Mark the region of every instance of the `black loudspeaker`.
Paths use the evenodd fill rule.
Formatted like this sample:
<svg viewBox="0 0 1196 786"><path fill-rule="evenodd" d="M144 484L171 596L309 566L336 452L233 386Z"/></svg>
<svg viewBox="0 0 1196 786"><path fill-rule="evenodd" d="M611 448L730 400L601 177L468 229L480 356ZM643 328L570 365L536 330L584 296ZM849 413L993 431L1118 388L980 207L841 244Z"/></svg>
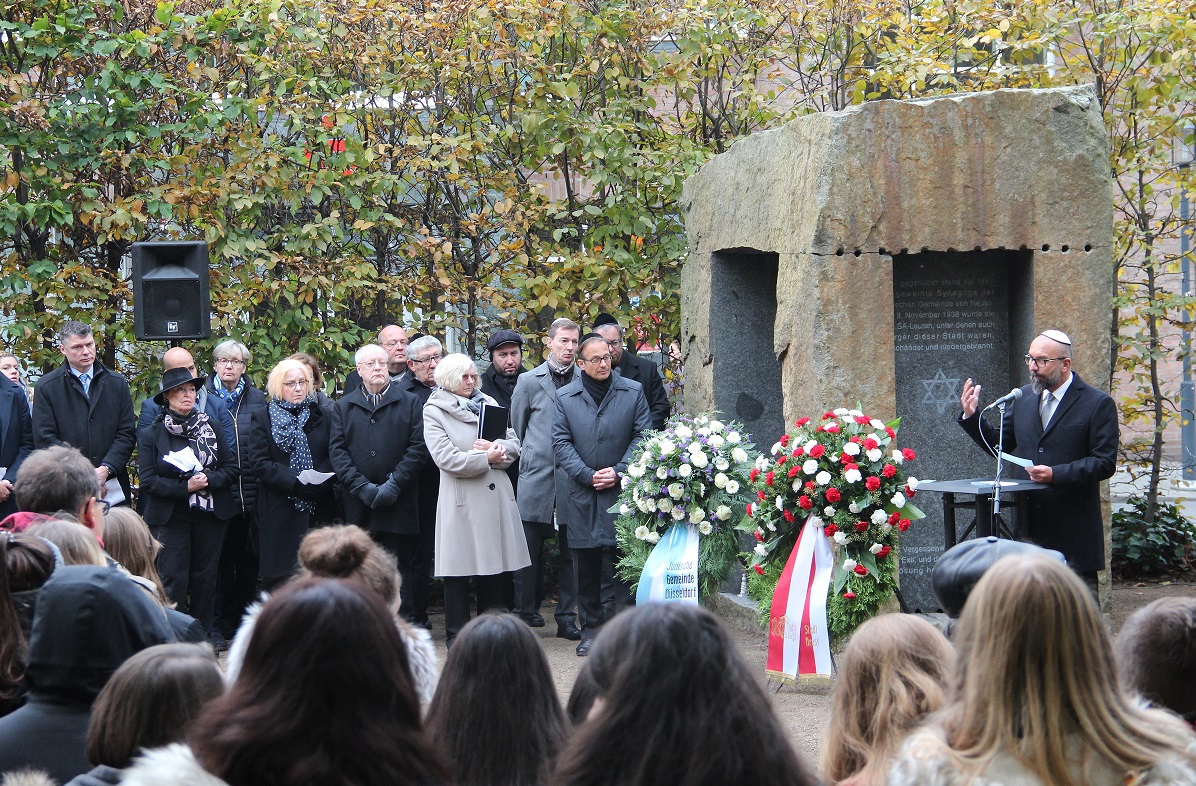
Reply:
<svg viewBox="0 0 1196 786"><path fill-rule="evenodd" d="M132 247L132 265L135 325L135 337L140 340L202 339L210 337L209 257L207 243L193 241L135 242Z"/></svg>

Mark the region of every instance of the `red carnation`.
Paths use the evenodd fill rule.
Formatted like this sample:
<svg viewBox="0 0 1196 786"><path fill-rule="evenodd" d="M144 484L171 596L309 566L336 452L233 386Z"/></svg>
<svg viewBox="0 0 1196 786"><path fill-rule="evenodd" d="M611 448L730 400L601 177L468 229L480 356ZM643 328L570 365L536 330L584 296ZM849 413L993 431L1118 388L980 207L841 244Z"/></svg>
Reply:
<svg viewBox="0 0 1196 786"><path fill-rule="evenodd" d="M841 495L837 488L832 487L827 489L825 496L828 502L833 503L840 501Z"/></svg>
<svg viewBox="0 0 1196 786"><path fill-rule="evenodd" d="M883 558L888 556L891 551L891 546L885 545L877 552L876 556L879 558Z"/></svg>
<svg viewBox="0 0 1196 786"><path fill-rule="evenodd" d="M798 500L800 507L804 510L809 510L813 508L813 503L811 499L806 495L801 495Z"/></svg>
<svg viewBox="0 0 1196 786"><path fill-rule="evenodd" d="M844 466L844 470L846 471L847 467L852 461L852 457L845 453L844 453L839 456L840 463Z"/></svg>
<svg viewBox="0 0 1196 786"><path fill-rule="evenodd" d="M792 451L791 456L795 458L803 455L804 451L802 446L798 446Z"/></svg>
<svg viewBox="0 0 1196 786"><path fill-rule="evenodd" d="M829 433L833 433L838 434L840 431L838 424L833 422L828 424L824 427L824 430Z"/></svg>
<svg viewBox="0 0 1196 786"><path fill-rule="evenodd" d="M753 511L753 503L746 503L746 515L750 516L754 516Z"/></svg>
<svg viewBox="0 0 1196 786"><path fill-rule="evenodd" d="M828 537L832 537L838 530L837 525L830 523L825 526L825 533Z"/></svg>
<svg viewBox="0 0 1196 786"><path fill-rule="evenodd" d="M800 468L798 465L794 465L789 469L788 474L788 478L793 478L800 472Z"/></svg>
<svg viewBox="0 0 1196 786"><path fill-rule="evenodd" d="M763 542L764 538L760 530L755 530L753 534L758 542Z"/></svg>
<svg viewBox="0 0 1196 786"><path fill-rule="evenodd" d="M891 513L888 519L888 523L892 525L896 525L901 517L899 512L895 511Z"/></svg>
<svg viewBox="0 0 1196 786"><path fill-rule="evenodd" d="M827 411L822 416L821 420L826 420L834 418L835 416L833 412Z"/></svg>
<svg viewBox="0 0 1196 786"><path fill-rule="evenodd" d="M766 485L771 486L774 484L775 474L773 471L768 471L765 476L765 481Z"/></svg>
<svg viewBox="0 0 1196 786"><path fill-rule="evenodd" d="M857 521L855 525L856 532L862 533L866 532L869 525L867 521Z"/></svg>
<svg viewBox="0 0 1196 786"><path fill-rule="evenodd" d="M842 594L842 598L850 600L856 598L856 594L851 591L847 591Z"/></svg>
<svg viewBox="0 0 1196 786"><path fill-rule="evenodd" d="M899 531L904 532L910 527L911 523L910 519L903 518L898 521L898 527Z"/></svg>
<svg viewBox="0 0 1196 786"><path fill-rule="evenodd" d="M860 443L861 439L858 435L854 435L850 437L849 437L848 441L851 442L856 443Z"/></svg>
<svg viewBox="0 0 1196 786"><path fill-rule="evenodd" d="M862 416L855 416L854 420L857 424L862 425L866 425L870 423L870 419L868 417L860 415Z"/></svg>
<svg viewBox="0 0 1196 786"><path fill-rule="evenodd" d="M868 570L865 566L861 564L857 564L855 568L854 567L854 572L858 575L864 576L868 574Z"/></svg>
<svg viewBox="0 0 1196 786"><path fill-rule="evenodd" d="M879 444L876 439L872 437L869 437L864 440L863 445L864 450L873 450L878 448Z"/></svg>
<svg viewBox="0 0 1196 786"><path fill-rule="evenodd" d="M784 455L780 455L776 461L776 465L779 467L783 467L788 461L789 457Z"/></svg>
<svg viewBox="0 0 1196 786"><path fill-rule="evenodd" d="M752 482L755 482L759 474L759 468L753 468L749 473L749 477Z"/></svg>
<svg viewBox="0 0 1196 786"><path fill-rule="evenodd" d="M905 496L911 498L915 496L916 492L910 486L906 485L904 489Z"/></svg>
<svg viewBox="0 0 1196 786"><path fill-rule="evenodd" d="M763 490L759 490L761 491L758 491L758 499L762 501L764 501L767 497L766 498L766 494Z"/></svg>
<svg viewBox="0 0 1196 786"><path fill-rule="evenodd" d="M801 427L805 425L811 421L808 417L800 417L796 422L796 426Z"/></svg>
<svg viewBox="0 0 1196 786"><path fill-rule="evenodd" d="M814 481L808 481L804 484L804 488L809 491L815 490L816 485Z"/></svg>
<svg viewBox="0 0 1196 786"><path fill-rule="evenodd" d="M916 455L914 451L908 448L904 448L902 451L903 459L906 461L912 461L916 459Z"/></svg>
<svg viewBox="0 0 1196 786"><path fill-rule="evenodd" d="M887 426L884 428L886 435L891 439L896 437L896 433L891 427Z"/></svg>
<svg viewBox="0 0 1196 786"><path fill-rule="evenodd" d="M790 441L790 437L787 433L781 436L779 442L783 447L787 447Z"/></svg>
<svg viewBox="0 0 1196 786"><path fill-rule="evenodd" d="M791 511L787 510L782 512L787 522L792 523L795 519L795 515Z"/></svg>
<svg viewBox="0 0 1196 786"><path fill-rule="evenodd" d="M858 470L859 468L857 464L848 457L846 461L843 465L844 472L854 469Z"/></svg>
<svg viewBox="0 0 1196 786"><path fill-rule="evenodd" d="M761 565L757 564L752 566L757 574L763 576L765 572Z"/></svg>
<svg viewBox="0 0 1196 786"><path fill-rule="evenodd" d="M809 454L811 457L816 459L819 458L825 454L825 448L820 444L816 444L810 449Z"/></svg>
<svg viewBox="0 0 1196 786"><path fill-rule="evenodd" d="M876 491L881 487L880 478L874 476L870 476L865 481L865 487L870 491Z"/></svg>
<svg viewBox="0 0 1196 786"><path fill-rule="evenodd" d="M893 478L896 474L897 471L894 465L890 464L886 464L882 469L882 475L886 478Z"/></svg>

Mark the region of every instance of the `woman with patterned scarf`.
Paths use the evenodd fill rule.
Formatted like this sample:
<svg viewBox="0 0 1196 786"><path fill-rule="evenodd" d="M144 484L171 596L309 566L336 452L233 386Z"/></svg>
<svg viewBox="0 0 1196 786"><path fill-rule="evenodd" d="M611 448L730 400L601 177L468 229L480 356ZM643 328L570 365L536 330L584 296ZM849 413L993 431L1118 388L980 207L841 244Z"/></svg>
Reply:
<svg viewBox="0 0 1196 786"><path fill-rule="evenodd" d="M293 357L279 362L269 374L266 385L269 402L267 408L254 411L247 440L250 469L259 481L258 510L260 573L264 589L269 590L289 579L297 569L299 544L309 528L330 523L339 518L335 493L336 478L328 454L331 414L317 403L311 368ZM307 470L330 475L326 478L299 476Z"/></svg>
<svg viewBox="0 0 1196 786"><path fill-rule="evenodd" d="M178 609L196 618L210 635L214 621L218 562L228 520L238 511L229 489L238 476L235 461L221 429L196 407L196 394L205 378L193 378L186 368L166 370L154 401L163 407L158 418L139 432L138 449L141 494L145 497L144 517L162 548L155 562L167 593Z"/></svg>

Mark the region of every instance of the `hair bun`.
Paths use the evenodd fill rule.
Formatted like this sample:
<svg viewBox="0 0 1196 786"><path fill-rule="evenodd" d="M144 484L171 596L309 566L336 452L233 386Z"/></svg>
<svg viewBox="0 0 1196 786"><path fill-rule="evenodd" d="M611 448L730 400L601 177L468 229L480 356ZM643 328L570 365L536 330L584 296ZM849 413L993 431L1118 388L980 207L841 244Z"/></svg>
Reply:
<svg viewBox="0 0 1196 786"><path fill-rule="evenodd" d="M300 565L314 576L341 578L350 576L359 570L374 547L374 542L365 531L354 525L345 525L320 528L309 532L301 542L298 556Z"/></svg>

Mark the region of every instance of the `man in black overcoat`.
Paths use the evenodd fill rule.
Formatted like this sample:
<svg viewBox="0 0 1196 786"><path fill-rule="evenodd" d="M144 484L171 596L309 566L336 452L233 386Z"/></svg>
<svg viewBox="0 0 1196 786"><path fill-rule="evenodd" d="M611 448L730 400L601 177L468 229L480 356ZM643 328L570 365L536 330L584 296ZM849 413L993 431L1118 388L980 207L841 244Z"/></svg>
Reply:
<svg viewBox="0 0 1196 786"><path fill-rule="evenodd" d="M33 435L31 415L24 388L12 382L6 377L0 374L0 467L5 468L0 480L0 520L17 511L16 499L13 494L13 483L22 464L33 449Z"/></svg>
<svg viewBox="0 0 1196 786"><path fill-rule="evenodd" d="M638 382L642 386L649 405L651 417L651 429L656 430L662 429L670 413L670 406L662 377L655 363L627 349L624 344L624 329L611 314L601 313L595 319L593 330L606 340L612 356L613 369L625 378Z"/></svg>
<svg viewBox="0 0 1196 786"><path fill-rule="evenodd" d="M97 477L109 502L126 503L131 494L127 466L136 442L136 421L129 384L123 376L107 369L98 361L95 340L90 327L78 320L65 323L60 333L60 349L66 360L65 364L43 376L37 385L32 416L34 447L38 449L61 444L72 445L85 455L96 469ZM119 484L121 494L118 501L115 484Z"/></svg>
<svg viewBox="0 0 1196 786"><path fill-rule="evenodd" d="M1095 590L1097 572L1105 567L1100 482L1114 475L1118 438L1118 424L1115 404L1107 394L1085 383L1071 368L1071 339L1059 330L1046 330L1033 340L1025 357L1032 380L1005 412L1004 443L1006 452L1034 462L1026 471L1013 466L1014 474L1051 486L1047 489L1028 492L1027 531L1018 533L1018 537L1063 553L1071 567ZM997 430L978 415L980 386L966 379L961 399L960 424L978 445L997 445Z"/></svg>

